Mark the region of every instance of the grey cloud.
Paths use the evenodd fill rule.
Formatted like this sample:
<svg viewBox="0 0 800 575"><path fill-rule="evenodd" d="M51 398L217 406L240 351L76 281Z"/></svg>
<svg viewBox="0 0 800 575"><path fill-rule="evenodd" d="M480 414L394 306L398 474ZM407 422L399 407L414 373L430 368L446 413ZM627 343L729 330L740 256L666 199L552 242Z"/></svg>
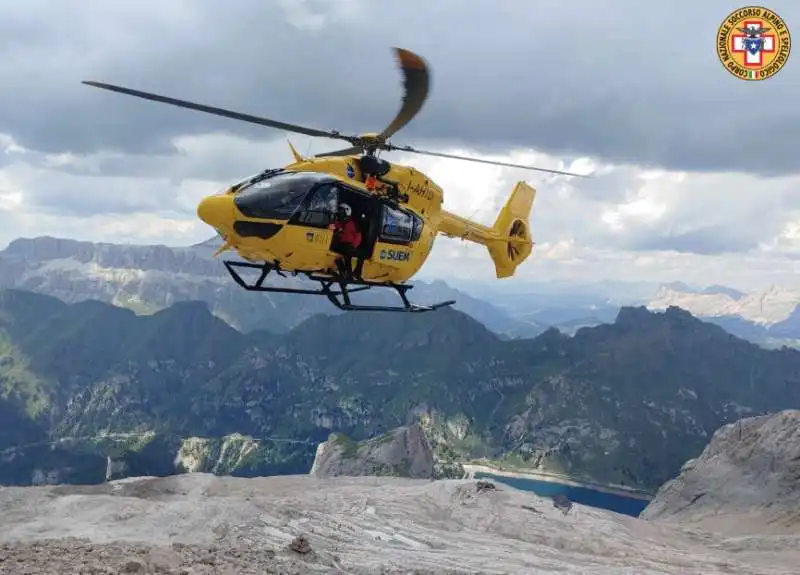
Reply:
<svg viewBox="0 0 800 575"><path fill-rule="evenodd" d="M190 148L186 153L167 155L149 155L101 154L59 158L35 151L26 151L23 162L17 161L5 170L5 174L24 194L26 207L44 214L62 214L66 216L87 216L149 212L170 217L178 213L193 214L196 200L207 193L220 190L230 184L265 168L286 164L291 156L284 138L258 142L210 135L185 144ZM309 138L291 138L299 150L306 151ZM184 186L179 195L179 187L183 182ZM18 161L23 156L13 155Z"/></svg>
<svg viewBox="0 0 800 575"><path fill-rule="evenodd" d="M87 176L98 174L130 178L165 177L174 183L189 179L218 182L222 185L233 182L266 168L287 164L292 160L285 138L274 138L261 141L213 137L204 138L205 147L185 153L135 154L90 154L59 167L58 171L74 175ZM46 168L48 161L46 154L38 154L35 160L31 159L28 163ZM300 150L305 151L302 138L294 137L291 142Z"/></svg>
<svg viewBox="0 0 800 575"><path fill-rule="evenodd" d="M759 180L742 176L690 176L686 181L648 192L658 202L666 201L666 212L656 221L623 220L623 230L612 230L602 218L604 211L636 199L643 185L653 185L642 180L634 169L620 168L587 180L544 177L532 181L539 191L531 218L533 237L540 245L570 240L581 246L595 246L624 251L667 250L699 254L747 252L775 238L797 204L797 194L790 180ZM54 170L33 171L30 164L46 167L48 160L42 153L27 152L28 166L20 165L7 172L13 182L24 182L25 204L38 212L69 215L122 214L150 211L163 215L178 212L191 218L197 198L213 190L203 186L222 186L267 166L280 165L290 159L284 138L261 143L209 135L188 144L190 152L173 156L87 156ZM531 175L522 170L504 170L499 181L491 183L491 193L479 204L455 208L455 212L490 225L516 182ZM292 138L300 150L305 152L310 139ZM464 193L441 181L446 195ZM475 190L478 195L490 190ZM183 189L176 188L184 180Z"/></svg>
<svg viewBox="0 0 800 575"><path fill-rule="evenodd" d="M738 234L728 226L715 226L696 229L688 232L671 234L644 236L636 238L626 243L624 247L628 249L642 251L672 251L705 255L715 255L748 252L758 247L758 240L751 234Z"/></svg>
<svg viewBox="0 0 800 575"><path fill-rule="evenodd" d="M539 191L531 218L532 232L536 241L542 243L553 243L563 240L573 240L578 246L591 246L623 251L669 251L706 255L754 252L762 245L771 243L797 214L799 197L794 178L760 180L747 175L691 175L677 183L653 182L641 179L640 174L629 168L619 168L590 179L543 178L547 182L537 185ZM642 194L655 203L663 206L664 211L658 219L639 219L622 216L621 229L612 229L602 218L604 212L640 198ZM516 170L506 170L491 203L498 207L504 202L515 181L526 178L527 173ZM566 195L558 193L563 186L570 192Z"/></svg>
<svg viewBox="0 0 800 575"><path fill-rule="evenodd" d="M621 167L605 173L600 173L591 178L571 182L574 194L581 199L590 202L606 204L615 204L630 200L635 191L636 179L636 170L628 167Z"/></svg>
<svg viewBox="0 0 800 575"><path fill-rule="evenodd" d="M434 72L431 99L417 120L402 132L398 143L460 142L483 152L524 145L555 153L594 155L607 160L691 170L743 170L772 174L798 171L794 145L800 130L800 113L795 104L800 69L791 61L779 75L763 84L738 81L723 70L714 52L715 30L732 5L721 0L696 3L684 10L691 21L676 37L672 23L683 21L683 11L673 3L646 3L622 0L603 10L588 0L560 4L545 0L498 3L490 0L438 1L307 2L300 7L325 16L327 24L318 29L300 29L287 22L286 3L249 0L185 5L144 0L136 4L87 5L76 0L31 1L0 6L0 44L5 52L0 68L5 83L20 89L0 91L0 132L12 133L24 146L47 151L90 151L107 148L143 153L174 153L169 143L175 135L224 130L250 137L270 137L264 130L88 88L78 83L83 79L97 79L322 128L353 132L382 129L399 106L399 81L388 48L395 44L413 49L428 59ZM774 7L789 23L800 21L800 7L787 3Z"/></svg>
<svg viewBox="0 0 800 575"><path fill-rule="evenodd" d="M28 166L16 165L6 171L12 182L21 182L18 188L22 191L26 208L32 209L38 214L88 217L96 215L122 215L138 212L149 212L157 215L172 214L186 209L165 178L156 179L143 178L107 177L68 173L54 170L33 170Z"/></svg>
<svg viewBox="0 0 800 575"><path fill-rule="evenodd" d="M82 181L61 181L55 185L29 188L25 198L27 205L35 206L38 214L89 217L97 215L124 215L132 213L147 212L156 215L174 215L179 208L167 192L169 188L165 185L154 184L143 186L141 181L130 181L122 185L117 181L112 189L102 187L110 182L101 180L92 185L90 180Z"/></svg>
<svg viewBox="0 0 800 575"><path fill-rule="evenodd" d="M14 158L9 154L4 153L0 150L0 169L2 169L9 165L10 165L14 162Z"/></svg>

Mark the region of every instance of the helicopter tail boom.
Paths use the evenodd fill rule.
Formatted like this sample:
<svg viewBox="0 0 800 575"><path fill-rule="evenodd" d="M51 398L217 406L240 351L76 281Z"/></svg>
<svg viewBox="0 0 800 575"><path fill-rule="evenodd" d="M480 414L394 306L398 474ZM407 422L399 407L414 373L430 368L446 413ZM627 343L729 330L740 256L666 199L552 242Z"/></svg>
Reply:
<svg viewBox="0 0 800 575"><path fill-rule="evenodd" d="M529 216L536 193L535 188L522 181L516 184L509 198L497 217L492 227L485 226L445 211L439 231L448 237L455 237L481 244L486 246L495 265L497 278L506 278L512 276L518 267L531 253L533 244L529 227Z"/></svg>

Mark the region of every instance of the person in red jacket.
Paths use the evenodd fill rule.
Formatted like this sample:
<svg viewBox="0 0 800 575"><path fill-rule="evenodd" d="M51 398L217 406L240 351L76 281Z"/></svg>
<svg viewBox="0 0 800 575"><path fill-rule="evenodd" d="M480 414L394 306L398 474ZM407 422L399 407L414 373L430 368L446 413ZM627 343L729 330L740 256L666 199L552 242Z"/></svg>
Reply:
<svg viewBox="0 0 800 575"><path fill-rule="evenodd" d="M361 279L361 276L364 260L360 255L359 248L362 242L362 235L358 228L352 215L352 209L347 203L340 203L337 212L337 218L332 225L336 242L341 249L343 256L335 262L340 273L349 279ZM352 267L352 258L357 257L357 265L354 273Z"/></svg>

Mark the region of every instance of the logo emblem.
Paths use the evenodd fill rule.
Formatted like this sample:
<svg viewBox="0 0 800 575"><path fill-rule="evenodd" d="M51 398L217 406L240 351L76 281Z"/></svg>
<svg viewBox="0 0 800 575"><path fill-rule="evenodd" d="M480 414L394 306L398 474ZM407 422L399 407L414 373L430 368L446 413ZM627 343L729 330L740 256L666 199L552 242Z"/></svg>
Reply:
<svg viewBox="0 0 800 575"><path fill-rule="evenodd" d="M315 234L312 232L307 232L305 236L307 241L309 242L313 242L315 239Z"/></svg>
<svg viewBox="0 0 800 575"><path fill-rule="evenodd" d="M355 176L355 171L352 165L348 163L346 169L346 173L347 177L353 179Z"/></svg>
<svg viewBox="0 0 800 575"><path fill-rule="evenodd" d="M791 37L788 27L783 19L771 10L756 6L748 6L736 10L727 16L718 29L717 38L717 53L721 62L731 74L743 80L754 81L765 80L777 74L785 65L788 60L791 49Z"/></svg>
<svg viewBox="0 0 800 575"><path fill-rule="evenodd" d="M401 262L410 260L410 253L405 251L396 250L390 249L383 249L380 253L380 260L386 260L399 261Z"/></svg>

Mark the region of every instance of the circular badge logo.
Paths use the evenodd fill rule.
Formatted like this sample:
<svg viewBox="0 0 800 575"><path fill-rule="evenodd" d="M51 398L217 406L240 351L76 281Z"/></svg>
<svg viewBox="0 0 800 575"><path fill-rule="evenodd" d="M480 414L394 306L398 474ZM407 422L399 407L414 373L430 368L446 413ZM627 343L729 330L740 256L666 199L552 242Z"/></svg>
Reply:
<svg viewBox="0 0 800 575"><path fill-rule="evenodd" d="M747 6L734 11L725 18L718 30L717 37L717 53L721 62L730 73L740 79L751 81L765 80L777 74L785 65L788 60L791 49L791 35L785 21L773 11L759 6Z"/></svg>

